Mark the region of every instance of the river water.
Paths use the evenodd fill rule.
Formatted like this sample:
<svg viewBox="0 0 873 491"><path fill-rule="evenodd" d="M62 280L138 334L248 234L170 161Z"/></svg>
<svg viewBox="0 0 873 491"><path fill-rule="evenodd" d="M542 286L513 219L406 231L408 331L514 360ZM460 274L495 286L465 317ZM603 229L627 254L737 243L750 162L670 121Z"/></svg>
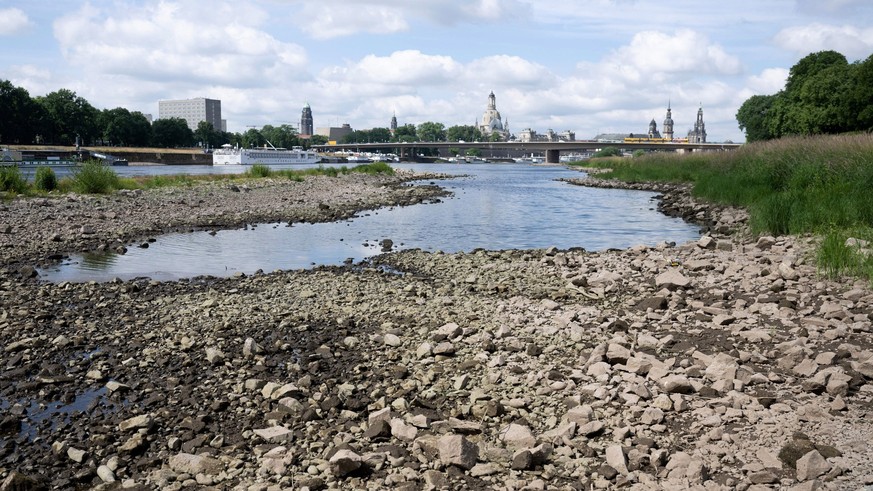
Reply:
<svg viewBox="0 0 873 491"><path fill-rule="evenodd" d="M348 221L314 224L262 224L244 229L160 235L147 249L131 246L125 255L109 253L75 255L56 267L40 271L42 279L55 282L124 279L147 277L159 280L172 280L202 275L229 276L238 273L307 268L317 265L338 265L349 260L356 262L381 253L380 240L392 239L395 250L414 248L447 252L470 251L477 248L494 250L557 247L561 249L581 247L591 251L670 241L678 243L699 238L698 228L679 219L665 216L656 211L655 193L580 187L555 180L564 177L580 177L579 172L556 166L536 166L520 164L400 164L394 167L465 176L436 182L453 192L454 196L434 203L367 211ZM142 167L119 168L119 174L183 172L237 172L241 170L203 166L176 166Z"/></svg>

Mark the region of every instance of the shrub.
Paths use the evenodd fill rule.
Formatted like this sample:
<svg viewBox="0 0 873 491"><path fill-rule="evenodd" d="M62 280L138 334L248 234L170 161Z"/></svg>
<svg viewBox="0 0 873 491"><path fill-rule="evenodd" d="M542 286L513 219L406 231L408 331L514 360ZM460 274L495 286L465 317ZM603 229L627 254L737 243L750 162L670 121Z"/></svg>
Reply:
<svg viewBox="0 0 873 491"><path fill-rule="evenodd" d="M57 176L52 168L44 166L41 166L37 168L34 179L34 184L37 189L43 191L52 191L56 189L58 185Z"/></svg>
<svg viewBox="0 0 873 491"><path fill-rule="evenodd" d="M85 163L73 172L73 188L76 192L88 194L106 194L119 187L119 180L117 174L109 167L95 161L90 161Z"/></svg>
<svg viewBox="0 0 873 491"><path fill-rule="evenodd" d="M0 191L9 191L17 193L24 193L27 189L27 183L17 166L5 166L0 168Z"/></svg>
<svg viewBox="0 0 873 491"><path fill-rule="evenodd" d="M358 165L350 170L354 172L369 174L383 174L394 175L394 169L387 163L383 162L376 162L374 163Z"/></svg>
<svg viewBox="0 0 873 491"><path fill-rule="evenodd" d="M271 168L263 164L254 164L246 171L246 175L250 177L257 177L261 178L270 177L273 173Z"/></svg>

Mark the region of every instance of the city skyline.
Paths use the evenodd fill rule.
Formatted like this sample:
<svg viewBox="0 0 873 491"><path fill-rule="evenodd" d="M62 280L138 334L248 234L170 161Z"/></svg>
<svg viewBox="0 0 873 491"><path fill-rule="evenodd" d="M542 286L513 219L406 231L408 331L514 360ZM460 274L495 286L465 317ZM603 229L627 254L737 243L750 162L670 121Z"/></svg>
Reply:
<svg viewBox="0 0 873 491"><path fill-rule="evenodd" d="M450 126L468 125L481 116L491 91L497 95L501 112L514 134L524 129L574 131L580 139L607 132L644 132L651 118L660 126L669 101L678 136L693 128L698 108L703 106L710 141L744 140L734 117L738 108L750 95L775 93L783 87L789 68L810 52L833 49L852 61L863 60L873 52L873 5L862 0L801 0L741 1L700 7L700 2L678 1L668 7L652 1L612 0L537 2L521 0L431 0L408 5L391 0L364 0L351 7L338 0L254 0L231 3L196 0L132 0L124 2L32 2L9 0L0 7L0 76L38 96L63 88L72 90L102 110L120 107L156 115L159 100L203 97L220 100L229 131L241 132L251 125L298 123L302 106L310 102L316 126L388 127L393 114L402 125L434 121Z"/></svg>

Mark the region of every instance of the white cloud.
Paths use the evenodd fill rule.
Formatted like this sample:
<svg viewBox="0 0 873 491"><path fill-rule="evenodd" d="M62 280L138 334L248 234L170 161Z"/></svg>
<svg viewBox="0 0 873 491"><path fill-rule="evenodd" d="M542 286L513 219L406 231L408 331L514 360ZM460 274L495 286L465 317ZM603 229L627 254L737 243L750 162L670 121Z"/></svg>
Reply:
<svg viewBox="0 0 873 491"><path fill-rule="evenodd" d="M738 58L729 54L720 46L711 42L705 35L689 29L681 29L672 34L656 31L644 31L634 35L629 45L616 49L606 61L619 76L633 81L652 80L658 81L680 74L690 76L702 74L736 75L742 71L742 65Z"/></svg>
<svg viewBox="0 0 873 491"><path fill-rule="evenodd" d="M553 76L547 68L539 64L529 61L517 56L501 55L496 55L475 60L468 64L465 69L467 73L467 80L491 86L516 87L520 86L527 87L540 86L551 83Z"/></svg>
<svg viewBox="0 0 873 491"><path fill-rule="evenodd" d="M754 94L765 95L771 95L783 89L790 71L785 68L769 68L762 71L761 74L750 76L747 81L747 86Z"/></svg>
<svg viewBox="0 0 873 491"><path fill-rule="evenodd" d="M293 15L292 19L304 32L317 39L329 39L362 33L386 35L411 30L414 22L421 21L444 26L471 23L493 22L524 17L530 6L520 0L435 0L411 2L404 0L357 0L351 7L347 0L304 0L290 3L300 6L301 10Z"/></svg>
<svg viewBox="0 0 873 491"><path fill-rule="evenodd" d="M837 26L816 23L804 26L797 26L786 28L777 33L774 39L778 46L804 56L810 53L826 50L834 50L843 54L851 60L868 57L873 50L873 28L860 28L849 25Z"/></svg>
<svg viewBox="0 0 873 491"><path fill-rule="evenodd" d="M20 9L12 8L0 9L0 36L13 36L21 33L30 28L33 24L24 12Z"/></svg>
<svg viewBox="0 0 873 491"><path fill-rule="evenodd" d="M247 9L247 16L234 15L235 9L229 4L212 5L209 9L201 9L194 2L146 2L143 7L116 11L102 11L86 3L79 11L57 19L54 29L61 51L70 63L84 66L92 73L129 76L137 80L245 86L264 85L272 76L298 80L304 72L306 57L304 50L298 45L283 42L260 30L251 22L264 16Z"/></svg>
<svg viewBox="0 0 873 491"><path fill-rule="evenodd" d="M401 85L413 86L418 85L443 85L456 77L461 70L461 65L448 56L438 56L424 54L416 50L406 50L395 52L386 57L371 55L366 56L358 62L344 67L334 67L322 74L331 80L344 82L351 85L372 83L386 86Z"/></svg>
<svg viewBox="0 0 873 491"><path fill-rule="evenodd" d="M17 8L7 8L5 9L0 9L0 36L10 36L18 34L28 29L32 24L25 12Z"/></svg>

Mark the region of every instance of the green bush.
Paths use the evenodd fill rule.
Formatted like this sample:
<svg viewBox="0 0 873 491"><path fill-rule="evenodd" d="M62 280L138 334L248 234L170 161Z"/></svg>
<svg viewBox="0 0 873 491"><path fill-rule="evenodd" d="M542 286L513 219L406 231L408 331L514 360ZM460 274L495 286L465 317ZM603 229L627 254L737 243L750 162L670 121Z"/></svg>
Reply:
<svg viewBox="0 0 873 491"><path fill-rule="evenodd" d="M4 166L0 168L0 191L8 191L21 194L27 190L27 183L17 166Z"/></svg>
<svg viewBox="0 0 873 491"><path fill-rule="evenodd" d="M351 172L363 173L368 174L385 174L392 175L394 174L394 170L388 163L384 162L373 162L375 163L364 164L356 166L351 169Z"/></svg>
<svg viewBox="0 0 873 491"><path fill-rule="evenodd" d="M109 167L95 161L89 161L74 171L72 178L72 187L75 192L86 194L105 194L110 192L119 187L119 180L117 174Z"/></svg>
<svg viewBox="0 0 873 491"><path fill-rule="evenodd" d="M58 179L53 169L46 166L41 166L37 168L34 179L34 184L37 189L43 191L52 191L56 189L58 185Z"/></svg>
<svg viewBox="0 0 873 491"><path fill-rule="evenodd" d="M273 173L271 168L263 164L254 164L246 171L246 175L250 177L254 177L261 178L270 177Z"/></svg>

